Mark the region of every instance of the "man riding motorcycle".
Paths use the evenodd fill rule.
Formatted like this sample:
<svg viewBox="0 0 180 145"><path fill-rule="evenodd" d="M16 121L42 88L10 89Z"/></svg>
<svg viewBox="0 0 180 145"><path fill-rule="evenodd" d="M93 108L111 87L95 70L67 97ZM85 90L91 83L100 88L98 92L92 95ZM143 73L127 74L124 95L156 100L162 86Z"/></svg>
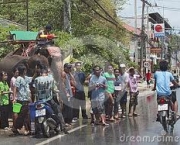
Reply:
<svg viewBox="0 0 180 145"><path fill-rule="evenodd" d="M178 112L178 103L176 97L176 95L172 95L172 91L170 87L170 83L172 83L175 87L179 87L179 85L175 80L171 72L167 71L168 69L168 62L164 60L162 60L159 64L159 66L160 70L155 72L154 77L155 81L153 90L156 90L157 92L157 98L160 98L158 97L164 96L168 98L172 101L172 110L175 111L176 115ZM158 122L158 117L157 120ZM177 117L179 117L178 115Z"/></svg>
<svg viewBox="0 0 180 145"><path fill-rule="evenodd" d="M38 94L36 95L39 95L38 98L43 101L48 103L51 107L56 115L57 115L58 119L58 122L61 126L62 131L66 134L68 134L67 130L65 128L65 124L64 119L62 115L60 106L55 100L53 97L53 92L58 93L55 91L55 87L54 80L51 76L48 75L48 69L45 67L41 69L41 75L34 80L35 86L37 86L42 83L44 84L45 83L48 88L48 92L42 93L38 93L42 91L38 91L37 89Z"/></svg>

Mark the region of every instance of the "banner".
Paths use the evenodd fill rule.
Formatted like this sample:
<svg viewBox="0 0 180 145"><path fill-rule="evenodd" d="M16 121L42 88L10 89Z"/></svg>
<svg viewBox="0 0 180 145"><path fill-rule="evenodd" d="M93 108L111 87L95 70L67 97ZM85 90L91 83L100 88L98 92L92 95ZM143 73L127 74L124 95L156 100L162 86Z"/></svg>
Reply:
<svg viewBox="0 0 180 145"><path fill-rule="evenodd" d="M165 35L165 30L164 23L160 24L154 24L154 37L164 37Z"/></svg>

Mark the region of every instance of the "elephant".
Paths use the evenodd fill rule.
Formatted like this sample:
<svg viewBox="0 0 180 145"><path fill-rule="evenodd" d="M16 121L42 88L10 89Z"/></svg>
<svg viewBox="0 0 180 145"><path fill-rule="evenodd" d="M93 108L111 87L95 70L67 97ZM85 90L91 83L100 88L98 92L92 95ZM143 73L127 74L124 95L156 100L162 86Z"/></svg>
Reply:
<svg viewBox="0 0 180 145"><path fill-rule="evenodd" d="M58 87L61 93L61 95L65 96L64 87L62 76L63 68L62 57L61 52L59 47L47 45L43 47L37 49L37 47L29 47L31 48L29 52L23 53L27 50L23 51L21 47L13 52L11 52L4 57L0 62L0 71L4 71L8 73L8 82L10 85L10 79L11 79L13 75L12 73L14 68L21 64L24 64L27 68L27 75L29 76L33 76L36 64L39 62L50 68L52 70L54 78L58 85Z"/></svg>

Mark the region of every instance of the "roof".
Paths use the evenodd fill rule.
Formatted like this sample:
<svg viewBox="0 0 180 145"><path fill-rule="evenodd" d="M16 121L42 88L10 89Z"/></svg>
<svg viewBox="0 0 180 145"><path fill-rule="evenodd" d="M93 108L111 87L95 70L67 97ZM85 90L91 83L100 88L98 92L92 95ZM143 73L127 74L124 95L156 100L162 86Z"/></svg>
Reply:
<svg viewBox="0 0 180 145"><path fill-rule="evenodd" d="M10 35L11 35L13 40L16 41L35 41L38 34L38 32L28 31L10 31Z"/></svg>
<svg viewBox="0 0 180 145"><path fill-rule="evenodd" d="M141 33L140 29L136 29L133 27L125 23L123 23L123 27L130 32L134 33L132 34L140 35Z"/></svg>
<svg viewBox="0 0 180 145"><path fill-rule="evenodd" d="M163 21L165 25L165 29L171 29L172 28L168 22L158 13L157 12L155 13L150 13L149 16L150 17L149 20L151 22L154 24L157 23L163 23Z"/></svg>

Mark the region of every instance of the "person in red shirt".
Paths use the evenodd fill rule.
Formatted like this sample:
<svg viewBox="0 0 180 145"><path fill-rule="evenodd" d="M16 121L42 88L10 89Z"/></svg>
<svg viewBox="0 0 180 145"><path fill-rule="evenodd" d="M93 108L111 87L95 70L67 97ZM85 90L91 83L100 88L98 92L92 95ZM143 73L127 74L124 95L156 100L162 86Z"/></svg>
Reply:
<svg viewBox="0 0 180 145"><path fill-rule="evenodd" d="M150 88L151 73L149 69L148 72L146 74L147 87Z"/></svg>

